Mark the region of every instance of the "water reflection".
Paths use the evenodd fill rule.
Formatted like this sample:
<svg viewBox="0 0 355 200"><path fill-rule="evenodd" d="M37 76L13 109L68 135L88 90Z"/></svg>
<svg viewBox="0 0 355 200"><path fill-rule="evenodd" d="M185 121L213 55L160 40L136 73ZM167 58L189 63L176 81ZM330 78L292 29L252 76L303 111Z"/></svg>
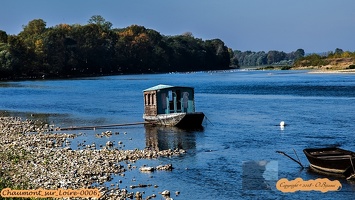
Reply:
<svg viewBox="0 0 355 200"><path fill-rule="evenodd" d="M203 132L203 127L197 129L189 130L185 130L175 127L159 126L155 126L145 125L146 147L159 151L161 150L174 149L179 148L177 149L182 149L186 150L191 149L196 149L196 132Z"/></svg>
<svg viewBox="0 0 355 200"><path fill-rule="evenodd" d="M12 88L25 87L20 85L22 84L16 83L4 82L0 82L0 88Z"/></svg>

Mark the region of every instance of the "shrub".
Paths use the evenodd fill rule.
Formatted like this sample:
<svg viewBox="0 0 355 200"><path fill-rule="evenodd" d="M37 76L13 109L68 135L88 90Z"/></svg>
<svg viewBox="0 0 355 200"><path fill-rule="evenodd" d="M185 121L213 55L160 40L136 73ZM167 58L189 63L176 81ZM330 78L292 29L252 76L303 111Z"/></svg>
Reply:
<svg viewBox="0 0 355 200"><path fill-rule="evenodd" d="M271 70L275 68L274 66L267 66L262 69L268 70Z"/></svg>
<svg viewBox="0 0 355 200"><path fill-rule="evenodd" d="M282 65L281 70L289 70L293 67L291 66L283 66Z"/></svg>

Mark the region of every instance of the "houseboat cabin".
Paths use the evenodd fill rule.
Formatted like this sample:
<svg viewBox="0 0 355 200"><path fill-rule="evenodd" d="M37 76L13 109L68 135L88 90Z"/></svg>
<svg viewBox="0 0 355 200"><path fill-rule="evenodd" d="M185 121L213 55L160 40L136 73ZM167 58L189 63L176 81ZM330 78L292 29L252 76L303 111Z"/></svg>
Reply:
<svg viewBox="0 0 355 200"><path fill-rule="evenodd" d="M165 85L158 85L147 89L143 91L144 99L144 113L143 118L147 121L151 122L155 124L160 124L170 126L197 126L195 125L201 126L204 116L203 112L195 112L194 92L194 88L190 87L186 87Z"/></svg>

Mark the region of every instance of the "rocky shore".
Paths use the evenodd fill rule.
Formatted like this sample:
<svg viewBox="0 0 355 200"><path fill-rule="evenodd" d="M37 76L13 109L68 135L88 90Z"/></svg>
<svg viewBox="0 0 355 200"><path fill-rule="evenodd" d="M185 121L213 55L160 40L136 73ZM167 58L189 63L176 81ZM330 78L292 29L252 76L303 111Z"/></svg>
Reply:
<svg viewBox="0 0 355 200"><path fill-rule="evenodd" d="M26 120L22 120L16 117L0 117L0 186L8 183L12 183L8 187L24 189L74 189L93 188L93 184L100 185L101 199L150 199L155 197L156 195L145 197L140 193L129 192L126 188L121 188L117 185L109 188L101 185L106 182L111 180L113 175L123 175L128 172L124 165L119 164L124 161L136 161L140 159L148 159L157 158L161 156L174 156L186 153L182 149L158 151L149 149L137 150L120 150L107 147L111 144L100 149L87 148L82 150L73 150L67 145L71 139L79 136L75 134L57 133L51 133L48 129L48 125L38 121ZM165 166L159 166L154 169L158 170L173 170L172 166L169 164ZM163 198L170 198L166 191L161 194Z"/></svg>

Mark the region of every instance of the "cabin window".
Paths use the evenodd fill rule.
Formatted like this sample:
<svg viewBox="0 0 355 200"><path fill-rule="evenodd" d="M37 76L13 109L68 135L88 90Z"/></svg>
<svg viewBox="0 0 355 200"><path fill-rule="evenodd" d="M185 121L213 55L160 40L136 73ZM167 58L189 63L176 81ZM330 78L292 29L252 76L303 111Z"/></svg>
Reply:
<svg viewBox="0 0 355 200"><path fill-rule="evenodd" d="M156 100L155 95L155 94L152 94L152 105L156 105L155 98Z"/></svg>
<svg viewBox="0 0 355 200"><path fill-rule="evenodd" d="M156 105L155 95L157 94L152 93L148 93L144 95L144 101L145 105Z"/></svg>
<svg viewBox="0 0 355 200"><path fill-rule="evenodd" d="M148 94L148 103L146 104L151 105L151 94Z"/></svg>

